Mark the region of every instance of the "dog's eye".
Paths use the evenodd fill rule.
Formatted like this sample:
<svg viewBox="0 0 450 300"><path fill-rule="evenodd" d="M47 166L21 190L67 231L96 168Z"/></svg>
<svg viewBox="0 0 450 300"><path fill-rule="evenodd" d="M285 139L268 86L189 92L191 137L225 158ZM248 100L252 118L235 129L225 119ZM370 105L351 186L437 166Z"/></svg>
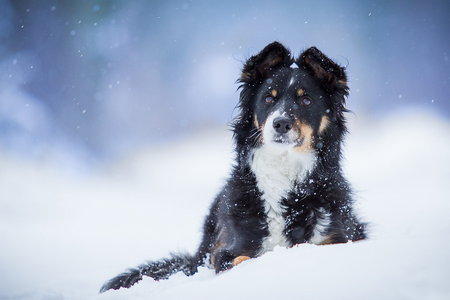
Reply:
<svg viewBox="0 0 450 300"><path fill-rule="evenodd" d="M312 100L309 98L303 98L301 102L302 105L305 106L310 106L312 104Z"/></svg>
<svg viewBox="0 0 450 300"><path fill-rule="evenodd" d="M264 100L265 100L266 103L270 104L274 102L274 98L271 96L266 96Z"/></svg>

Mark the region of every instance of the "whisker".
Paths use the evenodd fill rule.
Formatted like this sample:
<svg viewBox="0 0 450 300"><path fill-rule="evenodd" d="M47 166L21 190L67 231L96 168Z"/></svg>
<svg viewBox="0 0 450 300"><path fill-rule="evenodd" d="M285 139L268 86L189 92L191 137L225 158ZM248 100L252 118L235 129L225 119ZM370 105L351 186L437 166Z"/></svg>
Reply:
<svg viewBox="0 0 450 300"><path fill-rule="evenodd" d="M254 139L252 147L259 143L261 143L263 135L263 132L259 129L253 128L255 129L252 129L250 133L251 133L250 138ZM251 132L254 131L253 133Z"/></svg>
<svg viewBox="0 0 450 300"><path fill-rule="evenodd" d="M255 128L250 131L251 135L248 137L252 138L259 134L262 134L262 132L258 129ZM254 131L253 133L251 132Z"/></svg>

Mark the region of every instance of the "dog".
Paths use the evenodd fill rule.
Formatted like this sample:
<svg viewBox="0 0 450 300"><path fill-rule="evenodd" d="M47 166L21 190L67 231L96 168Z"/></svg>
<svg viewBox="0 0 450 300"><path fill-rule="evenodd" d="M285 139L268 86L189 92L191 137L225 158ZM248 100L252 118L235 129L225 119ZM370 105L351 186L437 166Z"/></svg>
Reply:
<svg viewBox="0 0 450 300"><path fill-rule="evenodd" d="M277 41L265 47L259 54L252 56L245 62L239 79L240 87L239 113L232 123L236 153L236 162L224 187L215 199L203 227L203 238L196 254L172 254L169 258L147 263L121 274L107 282L99 292L104 292L110 289L129 288L146 275L158 281L180 271L189 276L195 274L199 266L207 265L218 273L231 268L248 259L259 257L276 246L289 247L303 243L322 245L366 239L366 224L359 221L353 210L353 193L341 170L342 140L347 131L345 117L345 102L349 91L345 70L315 47L308 48L296 59L292 57L290 51Z"/></svg>

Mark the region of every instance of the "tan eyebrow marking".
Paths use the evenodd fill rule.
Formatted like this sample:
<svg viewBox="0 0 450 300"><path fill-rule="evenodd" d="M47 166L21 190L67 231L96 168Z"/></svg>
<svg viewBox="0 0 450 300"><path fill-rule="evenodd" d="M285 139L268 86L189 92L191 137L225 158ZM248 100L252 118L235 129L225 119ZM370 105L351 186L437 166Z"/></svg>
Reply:
<svg viewBox="0 0 450 300"><path fill-rule="evenodd" d="M277 90L276 89L272 89L271 92L272 96L276 97L277 95Z"/></svg>
<svg viewBox="0 0 450 300"><path fill-rule="evenodd" d="M298 96L302 96L304 94L304 90L303 89L299 89L297 92Z"/></svg>

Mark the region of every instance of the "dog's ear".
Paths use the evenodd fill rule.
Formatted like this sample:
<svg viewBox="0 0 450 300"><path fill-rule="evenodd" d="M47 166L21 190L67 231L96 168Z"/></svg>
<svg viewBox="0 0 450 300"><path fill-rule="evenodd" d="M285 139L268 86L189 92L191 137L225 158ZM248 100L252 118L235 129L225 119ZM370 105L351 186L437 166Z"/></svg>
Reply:
<svg viewBox="0 0 450 300"><path fill-rule="evenodd" d="M239 82L245 83L252 84L256 83L262 80L267 76L267 72L282 66L290 66L293 62L290 51L286 49L283 45L278 42L273 42L265 47L260 53L249 58L246 62L243 67L241 76Z"/></svg>
<svg viewBox="0 0 450 300"><path fill-rule="evenodd" d="M315 47L311 47L303 52L295 62L299 68L303 68L309 70L311 70L315 77L321 80L324 87L328 90L342 89L346 92L348 90L347 83L347 77L345 73L345 69L333 61L325 55L319 50Z"/></svg>

